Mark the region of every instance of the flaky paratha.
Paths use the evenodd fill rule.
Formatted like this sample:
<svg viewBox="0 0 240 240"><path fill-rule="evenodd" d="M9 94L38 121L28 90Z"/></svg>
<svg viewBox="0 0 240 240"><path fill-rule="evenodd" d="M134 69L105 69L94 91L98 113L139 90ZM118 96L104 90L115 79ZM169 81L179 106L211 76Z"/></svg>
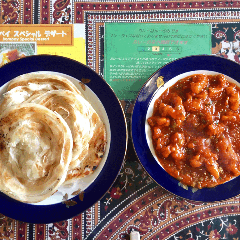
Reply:
<svg viewBox="0 0 240 240"><path fill-rule="evenodd" d="M54 90L63 89L68 90L74 92L78 94L81 94L79 90L77 88L72 82L65 78L58 75L49 74L45 73L37 72L32 72L34 73L30 73L19 76L10 81L7 88L7 92L14 88L20 86L31 86L29 87L33 90L37 90L38 91L43 89L50 90Z"/></svg>
<svg viewBox="0 0 240 240"><path fill-rule="evenodd" d="M39 104L31 103L22 103L22 104L10 107L3 112L0 116L0 179L0 190L9 196L20 201L33 203L41 201L52 195L65 180L70 162L72 158L72 136L69 127L60 115Z"/></svg>
<svg viewBox="0 0 240 240"><path fill-rule="evenodd" d="M90 175L95 171L102 159L106 146L106 129L104 123L89 102L85 99L83 95L71 81L57 75L41 73L31 73L17 77L8 83L0 105L0 112L16 117L16 124L13 120L9 121L9 131L0 124L0 133L4 131L10 136L21 136L19 141L20 145L15 143L8 144L9 140L5 141L5 145L6 149L0 153L0 167L5 170L0 175L0 190L11 197L23 202L35 203L43 200L51 195L55 192L62 186L67 188L73 183L77 184L77 180ZM42 116L38 115L41 121L37 123L38 112L43 113L47 109L46 116L51 116L50 119L56 117L60 119L63 127L68 128L68 132L64 134L70 138L71 154L68 150L68 163L63 165L57 163L52 164L52 160L62 162L61 158L64 154L59 147L56 153L57 144L59 137L50 129L52 144L49 148L47 138L41 143L42 149L38 148L39 141L35 139L41 136L39 126L44 123L43 130L47 127ZM18 109L24 109L30 112L25 115L15 116L11 111L22 112ZM55 129L54 123L47 120L51 129ZM36 137L29 129L34 130L35 126L37 129L37 133ZM31 110L27 109L28 104L32 104ZM61 129L60 125L56 127L60 133ZM43 175L49 170L52 174ZM2 121L6 121L7 117L3 116ZM60 176L58 182L54 176ZM31 138L36 140L27 142ZM17 133L10 133L17 130ZM32 160L33 156L37 157ZM24 120L20 119L24 116ZM13 154L17 154L16 158Z"/></svg>
<svg viewBox="0 0 240 240"><path fill-rule="evenodd" d="M30 98L29 101L35 103L40 104L61 115L68 125L71 130L73 139L73 156L69 168L66 180L66 182L73 181L76 179L89 175L96 169L100 162L103 154L105 150L106 140L106 131L105 126L100 118L89 102L80 95L74 93L67 90L52 90L54 91L49 91L39 96Z"/></svg>
<svg viewBox="0 0 240 240"><path fill-rule="evenodd" d="M81 95L81 93L73 83L67 79L63 77L50 74L38 73L30 73L19 76L10 81L7 86L6 92L3 96L0 107L0 112L7 108L14 105L19 104L26 101L31 97L37 95L43 94L45 92L52 90L60 90L58 89L68 90L76 94Z"/></svg>
<svg viewBox="0 0 240 240"><path fill-rule="evenodd" d="M91 140L89 141L88 148L84 150L83 154L79 156L78 163L75 167L69 167L68 173L65 181L62 186L70 185L76 181L77 180L90 175L94 172L99 165L106 150L106 130L105 126L102 121L99 121L95 126Z"/></svg>

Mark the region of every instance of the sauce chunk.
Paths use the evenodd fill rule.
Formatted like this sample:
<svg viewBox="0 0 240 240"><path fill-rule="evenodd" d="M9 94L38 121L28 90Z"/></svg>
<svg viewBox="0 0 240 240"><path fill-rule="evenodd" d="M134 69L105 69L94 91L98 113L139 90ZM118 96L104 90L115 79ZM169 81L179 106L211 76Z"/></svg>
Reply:
<svg viewBox="0 0 240 240"><path fill-rule="evenodd" d="M153 115L147 120L152 132L152 139L154 148L159 161L161 165L169 174L177 179L184 184L190 186L197 188L214 187L227 181L240 174L240 110L239 106L240 94L240 88L233 83L229 82L223 74L215 75L195 74L180 80L168 89L155 101L154 106Z"/></svg>

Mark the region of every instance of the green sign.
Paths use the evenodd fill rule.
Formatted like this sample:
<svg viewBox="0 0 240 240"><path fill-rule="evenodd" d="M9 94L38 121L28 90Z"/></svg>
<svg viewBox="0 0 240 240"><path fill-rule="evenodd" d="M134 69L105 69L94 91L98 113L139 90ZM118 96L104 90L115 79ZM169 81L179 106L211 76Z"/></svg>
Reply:
<svg viewBox="0 0 240 240"><path fill-rule="evenodd" d="M140 89L150 76L161 67L174 60L185 56L203 54L211 54L211 24L169 24L147 23L105 23L104 54L104 77L113 89L120 100L131 100L135 99Z"/></svg>

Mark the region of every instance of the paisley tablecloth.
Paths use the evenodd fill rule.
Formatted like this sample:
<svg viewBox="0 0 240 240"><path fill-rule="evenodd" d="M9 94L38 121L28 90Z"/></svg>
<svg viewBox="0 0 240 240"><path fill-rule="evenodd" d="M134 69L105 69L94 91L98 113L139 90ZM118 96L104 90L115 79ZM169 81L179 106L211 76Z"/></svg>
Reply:
<svg viewBox="0 0 240 240"><path fill-rule="evenodd" d="M83 213L64 221L48 224L32 224L21 222L0 214L0 239L15 239L19 240L32 239L75 239L129 239L129 235L132 230L139 231L141 239L202 240L214 240L227 239L236 240L240 239L240 221L239 196L228 200L214 203L203 203L186 200L173 195L165 190L151 179L141 165L135 154L130 137L126 158L119 176L113 185L101 200ZM197 1L183 0L146 1L126 1L120 0L116 2L109 1L53 0L0 0L1 7L0 24L62 24L85 23L87 65L103 76L104 46L104 22L156 22L173 23L177 22L188 23L209 23L212 27L212 53L239 62L239 53L224 49L219 43L224 39L229 43L233 42L239 37L240 23L240 1ZM133 105L133 101L122 101L129 127Z"/></svg>

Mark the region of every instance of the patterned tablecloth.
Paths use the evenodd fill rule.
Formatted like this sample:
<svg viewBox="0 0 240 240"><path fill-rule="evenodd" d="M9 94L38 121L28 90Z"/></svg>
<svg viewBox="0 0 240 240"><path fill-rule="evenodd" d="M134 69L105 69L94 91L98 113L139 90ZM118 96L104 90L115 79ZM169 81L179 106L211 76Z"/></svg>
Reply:
<svg viewBox="0 0 240 240"><path fill-rule="evenodd" d="M204 203L185 200L173 195L162 188L153 181L142 167L136 156L130 139L129 139L127 155L120 173L114 184L100 201L83 213L64 221L48 224L30 224L16 221L5 216L0 215L0 239L38 239L129 239L130 232L135 229L141 233L141 239L177 239L197 240L240 239L240 220L239 197L216 203ZM212 24L212 53L234 60L239 62L239 52L232 53L230 49L225 49L219 42L224 39L230 43L238 39L240 27L240 1L214 1L166 0L157 2L153 1L101 1L97 2L76 0L0 0L1 7L0 24L58 24L85 23L87 51L87 64L101 75L103 74L104 47L104 22L159 22L208 23ZM130 119L134 101L122 101L128 124Z"/></svg>

